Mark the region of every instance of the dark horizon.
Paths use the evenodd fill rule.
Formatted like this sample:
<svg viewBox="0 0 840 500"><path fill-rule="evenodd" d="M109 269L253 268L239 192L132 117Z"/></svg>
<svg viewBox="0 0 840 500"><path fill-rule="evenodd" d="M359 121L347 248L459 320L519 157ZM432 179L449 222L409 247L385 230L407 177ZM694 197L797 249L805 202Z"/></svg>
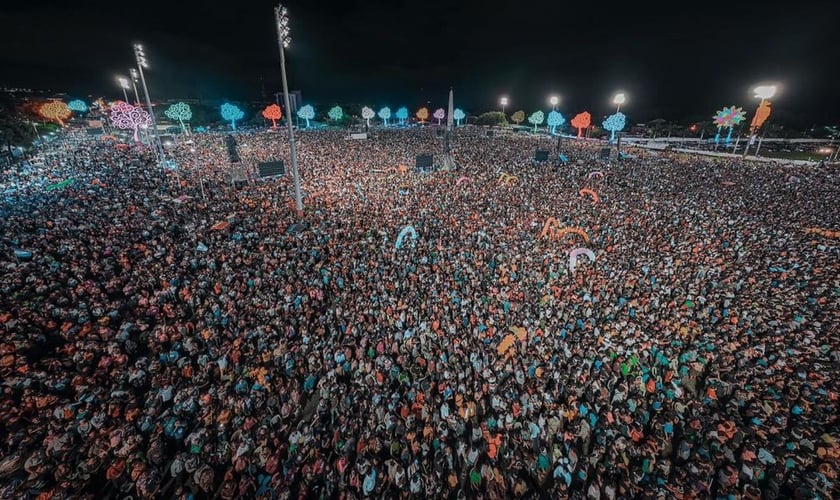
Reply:
<svg viewBox="0 0 840 500"><path fill-rule="evenodd" d="M822 54L832 46L832 24L840 12L838 5L826 1L792 7L763 5L760 13L750 5L731 3L724 10L670 5L668 10L637 6L563 5L555 2L521 8L523 4L463 2L455 5L434 1L419 4L400 1L288 2L292 43L287 55L290 88L301 90L305 101L322 104L364 102L372 106L444 107L449 86L455 88L456 104L472 114L499 108L499 96L509 96L507 111L549 109L548 95L560 95L559 109L567 118L585 109L598 116L612 112L611 96L622 89L629 99L622 109L633 123L657 118L684 121L710 118L717 109L734 104L752 113L757 103L750 90L758 83L778 83L781 91L773 103L776 122L802 127L840 122L840 98L832 91L839 72ZM150 1L147 15L136 5L114 10L114 4L95 0L79 7L52 1L31 2L24 6L2 6L0 20L3 24L0 86L50 89L73 96L100 95L116 99L122 95L115 75L126 75L133 63L132 42L142 42L151 65L146 75L153 99L185 98L259 100L280 90L279 59L271 1L259 0L230 7L195 6Z"/></svg>

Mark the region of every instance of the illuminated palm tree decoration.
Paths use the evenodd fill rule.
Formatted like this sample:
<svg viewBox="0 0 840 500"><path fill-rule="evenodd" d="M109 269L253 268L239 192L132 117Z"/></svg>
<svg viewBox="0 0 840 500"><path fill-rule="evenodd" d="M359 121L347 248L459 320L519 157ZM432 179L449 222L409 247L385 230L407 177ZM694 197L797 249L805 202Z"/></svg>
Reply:
<svg viewBox="0 0 840 500"><path fill-rule="evenodd" d="M726 141L727 145L731 142L731 138L732 132L734 127L740 125L741 122L745 120L746 116L746 112L740 107L730 106L730 120L731 122L727 136Z"/></svg>
<svg viewBox="0 0 840 500"><path fill-rule="evenodd" d="M717 133L715 137L715 144L718 144L720 139L720 135L722 128L728 128L729 130L725 143L730 143L733 128L741 123L745 119L746 115L745 111L741 107L736 108L734 105L729 107L725 107L714 115L713 118L714 123L717 127Z"/></svg>
<svg viewBox="0 0 840 500"><path fill-rule="evenodd" d="M716 113L713 117L713 122L717 127L717 131L714 140L715 144L718 144L720 139L721 131L723 128L729 126L727 112L728 107L721 110L716 112Z"/></svg>

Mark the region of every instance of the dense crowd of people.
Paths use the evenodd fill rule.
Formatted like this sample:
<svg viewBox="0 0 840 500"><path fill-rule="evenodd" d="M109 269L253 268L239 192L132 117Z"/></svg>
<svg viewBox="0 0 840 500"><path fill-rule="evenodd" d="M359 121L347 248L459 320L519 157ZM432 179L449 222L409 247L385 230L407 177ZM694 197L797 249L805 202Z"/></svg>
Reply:
<svg viewBox="0 0 840 500"><path fill-rule="evenodd" d="M840 367L840 241L830 235L840 227L840 177L833 167L792 167L633 150L621 161L598 161L598 144L566 140L558 145L568 163L533 164L533 150L559 147L554 139L508 134L487 137L480 128L458 128L452 141L456 172L414 173L414 155L441 151L443 142L431 128L375 131L368 140L348 140L341 131L302 131L297 142L305 211L296 213L290 175L271 180L256 179L255 163L289 157L283 133L237 134L241 163L231 164L221 135L193 135L166 149L181 169L177 177L156 167L151 150L69 135L24 167L2 172L0 269L0 497L5 498L678 498L831 498L837 489L840 457L837 372ZM569 268L569 254L580 247L596 255ZM250 182L232 186L230 173L243 168Z"/></svg>

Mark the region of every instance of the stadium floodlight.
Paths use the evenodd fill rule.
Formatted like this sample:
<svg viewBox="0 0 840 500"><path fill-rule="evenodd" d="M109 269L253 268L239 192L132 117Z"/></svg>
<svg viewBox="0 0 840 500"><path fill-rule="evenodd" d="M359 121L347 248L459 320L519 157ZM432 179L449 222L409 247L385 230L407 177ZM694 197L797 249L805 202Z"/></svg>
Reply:
<svg viewBox="0 0 840 500"><path fill-rule="evenodd" d="M157 124L151 99L149 90L145 79L144 68L149 68L148 62L141 44L137 43L133 47L137 66L137 70L143 91L148 113L150 116L152 131L152 135L155 147L155 150L160 168L165 169L166 162L164 149L158 131ZM180 186L180 176L176 170L175 172L179 188Z"/></svg>
<svg viewBox="0 0 840 500"><path fill-rule="evenodd" d="M620 112L620 106L626 102L626 97L624 93L620 92L616 94L615 95L613 99L613 104L617 105L616 113Z"/></svg>
<svg viewBox="0 0 840 500"><path fill-rule="evenodd" d="M274 10L280 56L280 60L282 83L289 140L296 208L297 212L301 215L303 208L301 190L295 143L294 131L291 118L291 109L285 65L285 49L289 47L291 41L290 32L290 25L287 9L279 3Z"/></svg>
<svg viewBox="0 0 840 500"><path fill-rule="evenodd" d="M118 75L117 80L121 87L124 95L125 102L129 102L127 95L127 91L130 87L130 84L128 79L124 77Z"/></svg>
<svg viewBox="0 0 840 500"><path fill-rule="evenodd" d="M777 87L774 85L762 85L754 88L755 97L763 100L770 99L774 97L777 90Z"/></svg>

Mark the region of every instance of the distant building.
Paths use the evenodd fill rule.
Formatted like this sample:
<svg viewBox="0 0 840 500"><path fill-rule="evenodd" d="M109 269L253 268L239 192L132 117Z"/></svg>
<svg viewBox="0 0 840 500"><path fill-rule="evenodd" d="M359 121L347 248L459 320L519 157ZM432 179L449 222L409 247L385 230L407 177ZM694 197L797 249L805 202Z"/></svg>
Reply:
<svg viewBox="0 0 840 500"><path fill-rule="evenodd" d="M303 101L301 91L297 90L289 91L290 106L292 115L296 115L297 112ZM280 108L285 108L285 105L283 101L283 93L284 92L280 91L274 94L275 99L275 103L282 107Z"/></svg>

